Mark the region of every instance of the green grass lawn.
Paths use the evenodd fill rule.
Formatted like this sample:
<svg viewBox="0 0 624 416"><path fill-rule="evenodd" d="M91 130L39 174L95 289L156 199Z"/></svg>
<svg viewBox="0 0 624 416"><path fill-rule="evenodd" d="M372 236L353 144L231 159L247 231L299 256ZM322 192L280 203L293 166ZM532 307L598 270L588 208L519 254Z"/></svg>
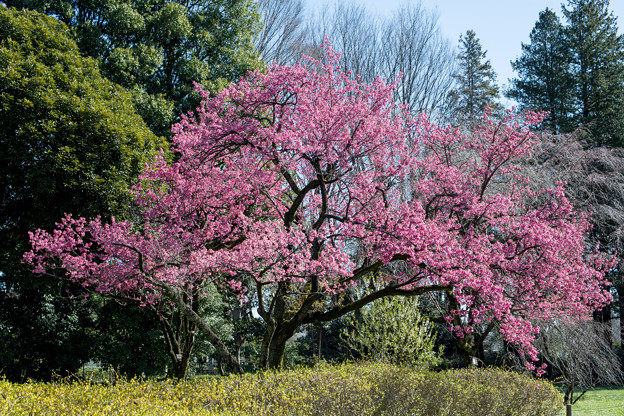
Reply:
<svg viewBox="0 0 624 416"><path fill-rule="evenodd" d="M587 392L572 408L572 416L624 416L624 387L597 387ZM565 415L565 410L562 414Z"/></svg>

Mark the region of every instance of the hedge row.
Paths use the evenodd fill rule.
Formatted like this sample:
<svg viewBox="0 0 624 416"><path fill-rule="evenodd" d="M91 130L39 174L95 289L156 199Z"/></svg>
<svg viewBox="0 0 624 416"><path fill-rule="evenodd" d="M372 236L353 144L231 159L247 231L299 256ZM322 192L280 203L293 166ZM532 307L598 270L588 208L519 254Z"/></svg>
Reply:
<svg viewBox="0 0 624 416"><path fill-rule="evenodd" d="M272 372L234 377L198 379L179 383L135 380L120 382L113 385L97 385L84 382L73 382L13 384L0 380L0 414L13 415L100 415L105 414L128 415L337 415L427 415L478 416L482 415L511 416L554 416L561 413L563 399L551 384L522 375L496 370L455 370L438 373L424 372L375 363L361 363L335 366L323 366L276 373Z"/></svg>

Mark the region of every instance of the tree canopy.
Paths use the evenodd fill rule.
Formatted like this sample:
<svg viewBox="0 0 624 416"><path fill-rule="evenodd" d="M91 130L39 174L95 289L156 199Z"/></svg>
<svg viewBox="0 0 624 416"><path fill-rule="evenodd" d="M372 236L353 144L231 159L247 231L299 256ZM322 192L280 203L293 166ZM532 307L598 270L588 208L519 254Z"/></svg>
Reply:
<svg viewBox="0 0 624 416"><path fill-rule="evenodd" d="M157 150L166 147L166 142L152 134L135 111L129 93L101 76L94 61L81 56L66 27L52 19L34 12L19 12L2 7L0 11L0 80L2 88L0 114L2 189L0 209L2 221L3 242L24 240L27 231L34 226L52 225L64 212L75 212L81 215L117 215L127 212L130 199L129 187Z"/></svg>
<svg viewBox="0 0 624 416"><path fill-rule="evenodd" d="M335 319L382 297L440 292L452 300L443 317L458 337L472 333L475 323L495 322L506 341L518 344L532 362L538 355L531 343L537 330L532 322L550 319L580 319L610 301L609 292L603 288L605 270L612 260L586 250L587 221L575 212L559 185L549 189L530 189L514 162L530 152L534 138L529 126L542 120L539 114L527 113L517 119L513 113L498 121L485 117L473 133L464 138L456 129L438 127L423 116L415 119L393 102L393 87L378 79L368 85L339 70L339 58L329 46L323 61L312 60L308 66L273 66L266 73L256 72L212 97L200 89L204 100L194 115L186 117L175 127L174 148L180 158L169 166L162 158L151 165L135 188L137 201L146 208L140 224L65 216L54 233L38 230L31 235L32 249L25 257L39 273L61 266L70 279L103 293L124 293L148 305L163 298L175 303L202 330L234 372L241 366L207 323L193 311L190 303L205 285L215 283L246 296L254 296L265 325L261 357L261 367L280 367L286 342L303 324ZM359 298L353 290L367 278L376 277L375 290Z"/></svg>
<svg viewBox="0 0 624 416"><path fill-rule="evenodd" d="M531 42L523 47L523 54L512 65L519 75L508 94L512 98L517 99L524 108L536 108L550 111L548 125L555 133L568 133L581 126L589 133L592 145L622 146L624 142L624 114L621 110L624 100L624 36L618 34L616 17L610 12L608 0L570 0L562 8L567 25L562 26L555 13L547 9L542 13L531 34Z"/></svg>
<svg viewBox="0 0 624 416"><path fill-rule="evenodd" d="M565 31L556 14L548 8L540 13L539 18L530 35L530 43L522 45L522 56L512 62L512 68L518 73L519 78L512 80L512 88L505 94L521 103L523 108L541 109L549 112L543 125L555 134L568 132L575 128L571 119L573 111L573 82L569 76L570 68L571 52L565 39Z"/></svg>
<svg viewBox="0 0 624 416"><path fill-rule="evenodd" d="M130 216L132 204L130 189L143 167L166 142L152 133L135 110L129 92L101 76L94 60L82 57L66 26L52 18L33 12L20 12L0 6L0 293L1 333L5 350L21 357L1 356L2 367L6 375L12 371L10 366L20 361L25 366L56 357L48 339L42 334L55 333L64 338L62 352L64 357L84 357L69 335L84 336L82 329L76 327L80 321L87 326L88 312L76 305L68 306L76 300L63 299L56 280L30 279L31 274L20 262L28 241L28 231L40 227L50 229L64 212L75 212L79 215ZM47 344L34 352L33 345ZM51 374L52 370L45 366L41 371Z"/></svg>
<svg viewBox="0 0 624 416"><path fill-rule="evenodd" d="M591 131L594 143L601 145L616 145L620 146L624 144L624 115L621 110L624 103L624 35L618 35L616 19L608 9L609 0L568 0L568 8L563 7L563 13L567 20L566 35L569 47L572 52L572 77L575 88L575 118L580 125L585 125Z"/></svg>
<svg viewBox="0 0 624 416"><path fill-rule="evenodd" d="M69 26L82 54L97 59L104 76L132 91L137 108L144 119L156 134L169 137L171 125L181 113L194 109L200 100L194 93L193 83L197 82L214 91L231 81L238 79L249 71L261 67L252 40L259 27L258 17L253 0L190 1L186 0L106 0L102 1L82 0L61 0L51 2L47 0L10 0L5 2L8 6L33 9L55 17Z"/></svg>

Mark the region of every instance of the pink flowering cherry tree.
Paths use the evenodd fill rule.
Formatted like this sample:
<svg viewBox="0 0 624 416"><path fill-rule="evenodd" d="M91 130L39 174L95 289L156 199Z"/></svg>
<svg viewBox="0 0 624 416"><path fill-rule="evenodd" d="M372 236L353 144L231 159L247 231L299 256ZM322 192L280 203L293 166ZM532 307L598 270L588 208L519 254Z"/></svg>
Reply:
<svg viewBox="0 0 624 416"><path fill-rule="evenodd" d="M303 324L335 319L384 296L413 296L440 291L449 300L445 318L459 340L468 340L476 325L499 329L504 339L515 344L527 355L529 369L538 358L532 342L539 328L532 321L583 318L610 301L603 276L611 261L589 251L584 241L589 222L574 211L561 189L532 189L514 163L530 152L534 137L528 127L542 119L542 115L529 113L520 118L511 113L497 122L485 116L481 127L468 137L452 129L438 127L423 116L415 118L391 100L394 86L379 79L368 85L339 69L337 54L327 45L325 58L303 65L270 67L266 73L256 71L213 97L198 87L203 99L200 108L174 126L173 150L178 160L168 165L162 157L147 167L135 189L137 202L144 208L142 221L135 223L65 217L52 232L37 230L31 234L32 250L24 256L40 274L51 268L62 268L68 278L102 294L120 293L147 305L166 299L176 306L207 336L231 370L241 372L240 364L193 306L206 284L214 284L254 298L265 328L261 352L261 367L281 367L286 342ZM351 292L366 279L375 279L374 289L361 296L339 296ZM468 351L475 345L465 341L462 348Z"/></svg>

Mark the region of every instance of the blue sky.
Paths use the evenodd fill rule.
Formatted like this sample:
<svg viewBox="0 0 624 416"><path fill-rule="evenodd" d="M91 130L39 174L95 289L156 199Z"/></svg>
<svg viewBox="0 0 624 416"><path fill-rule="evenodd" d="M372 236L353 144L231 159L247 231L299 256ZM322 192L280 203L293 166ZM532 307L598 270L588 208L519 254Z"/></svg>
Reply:
<svg viewBox="0 0 624 416"><path fill-rule="evenodd" d="M460 35L471 29L475 31L497 75L498 86L505 86L515 75L511 68L510 61L516 59L521 53L521 42L528 43L531 30L539 16L539 12L548 7L556 12L559 17L564 21L561 11L562 0L422 0L422 4L428 9L437 11L439 18L439 25L443 34L456 46ZM358 4L363 4L372 15L388 16L407 0L348 0ZM619 34L624 32L624 0L611 0L609 8L618 19ZM307 0L307 5L313 10L325 3L332 4L337 1Z"/></svg>

